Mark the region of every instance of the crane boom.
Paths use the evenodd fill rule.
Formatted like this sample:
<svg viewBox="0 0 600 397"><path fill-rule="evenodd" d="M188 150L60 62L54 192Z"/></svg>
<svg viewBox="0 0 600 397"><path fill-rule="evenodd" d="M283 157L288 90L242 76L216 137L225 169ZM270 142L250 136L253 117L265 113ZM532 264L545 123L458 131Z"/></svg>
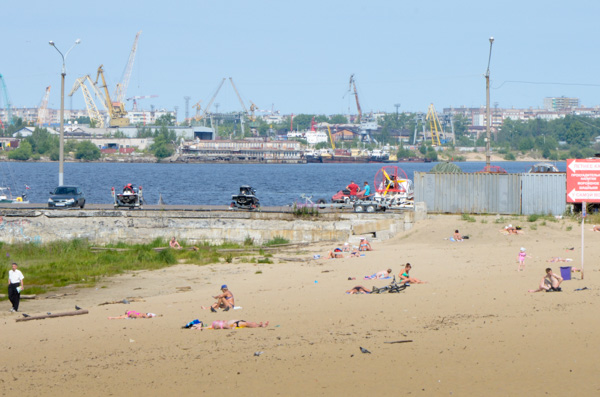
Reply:
<svg viewBox="0 0 600 397"><path fill-rule="evenodd" d="M238 98L243 109L245 114L248 114L248 111L233 81L231 77L229 79L234 90Z"/></svg>
<svg viewBox="0 0 600 397"><path fill-rule="evenodd" d="M359 124L362 118L362 110L360 104L356 86L356 83L354 78L354 74L350 75L349 90L352 91L353 89L353 94L355 97L357 107L358 115L358 122Z"/></svg>
<svg viewBox="0 0 600 397"><path fill-rule="evenodd" d="M219 85L214 94L210 100L208 104L205 108L204 111L198 120L199 120L203 119L206 115L211 106L215 99L217 95L220 90L226 79L224 78L223 78Z"/></svg>
<svg viewBox="0 0 600 397"><path fill-rule="evenodd" d="M110 96L106 82L103 69L103 65L100 65L98 69L96 79L94 84L98 84L98 77L101 77L103 85L101 88L104 88L106 98L105 98L110 117L110 127L116 127L125 126L129 125L129 119L126 117L127 113L124 108L123 104L120 102L112 102Z"/></svg>
<svg viewBox="0 0 600 397"><path fill-rule="evenodd" d="M436 142L434 139L434 135L437 141L437 146L441 146L439 137L439 133L441 130L441 125L433 104L429 106L428 112L426 118L429 122L431 137L432 145L436 147Z"/></svg>
<svg viewBox="0 0 600 397"><path fill-rule="evenodd" d="M38 109L37 126L41 127L47 122L46 117L47 119L47 108L48 102L51 86L47 86L49 87L46 87L45 93Z"/></svg>
<svg viewBox="0 0 600 397"><path fill-rule="evenodd" d="M335 150L335 144L332 136L331 131L329 126L327 126L328 131L330 140L331 142L332 149Z"/></svg>
<svg viewBox="0 0 600 397"><path fill-rule="evenodd" d="M6 110L5 115L6 113L6 123L4 123L5 127L7 125L11 125L13 124L12 115L11 104L7 89L4 78L2 74L0 74L0 88L2 92L4 100L4 105Z"/></svg>
<svg viewBox="0 0 600 397"><path fill-rule="evenodd" d="M121 82L116 85L115 96L117 102L123 103L129 83L131 75L137 49L137 45L140 35L142 31L138 31L136 35L134 41L124 72L122 77Z"/></svg>
<svg viewBox="0 0 600 397"><path fill-rule="evenodd" d="M105 124L103 119L94 102L89 90L85 84L88 80L91 84L91 78L87 75L77 79L74 84L69 96L71 96L76 92L78 88L81 88L90 121L95 123L96 127L104 128Z"/></svg>

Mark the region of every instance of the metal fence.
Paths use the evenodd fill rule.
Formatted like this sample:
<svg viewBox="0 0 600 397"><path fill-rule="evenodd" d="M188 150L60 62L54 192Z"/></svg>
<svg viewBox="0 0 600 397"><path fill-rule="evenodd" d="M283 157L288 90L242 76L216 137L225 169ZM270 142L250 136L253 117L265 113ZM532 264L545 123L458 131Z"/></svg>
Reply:
<svg viewBox="0 0 600 397"><path fill-rule="evenodd" d="M496 174L474 173L434 173L414 172L415 201L422 201L426 203L428 212L447 213L483 213L516 214L528 215L533 214L562 214L566 207L566 174Z"/></svg>

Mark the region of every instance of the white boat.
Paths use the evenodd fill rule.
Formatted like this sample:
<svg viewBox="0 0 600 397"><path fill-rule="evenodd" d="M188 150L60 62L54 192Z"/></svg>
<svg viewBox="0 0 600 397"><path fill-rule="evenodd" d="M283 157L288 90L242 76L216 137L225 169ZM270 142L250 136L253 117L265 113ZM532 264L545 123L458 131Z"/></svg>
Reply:
<svg viewBox="0 0 600 397"><path fill-rule="evenodd" d="M12 195L10 188L6 187L0 187L0 204L8 203L11 204L25 204L30 202L27 199L27 194L23 194L20 196L15 197L17 198L13 198Z"/></svg>

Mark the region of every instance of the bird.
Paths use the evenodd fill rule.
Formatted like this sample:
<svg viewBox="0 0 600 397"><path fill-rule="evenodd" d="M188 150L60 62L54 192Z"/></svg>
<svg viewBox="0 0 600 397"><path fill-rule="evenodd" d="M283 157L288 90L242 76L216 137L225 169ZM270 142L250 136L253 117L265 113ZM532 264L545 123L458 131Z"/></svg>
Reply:
<svg viewBox="0 0 600 397"><path fill-rule="evenodd" d="M77 310L81 310L81 307L80 307L76 305L75 306L76 311Z"/></svg>
<svg viewBox="0 0 600 397"><path fill-rule="evenodd" d="M52 313L51 312L47 312L47 315L51 315Z"/></svg>
<svg viewBox="0 0 600 397"><path fill-rule="evenodd" d="M31 316L25 313L22 313L23 317L27 317L26 318Z"/></svg>
<svg viewBox="0 0 600 397"><path fill-rule="evenodd" d="M123 298L122 303L127 304L131 303L126 299L124 299Z"/></svg>
<svg viewBox="0 0 600 397"><path fill-rule="evenodd" d="M371 352L366 349L362 347L360 347L360 351L363 353L366 353L371 354Z"/></svg>
<svg viewBox="0 0 600 397"><path fill-rule="evenodd" d="M262 351L258 351L254 353L254 356L259 356L265 352Z"/></svg>

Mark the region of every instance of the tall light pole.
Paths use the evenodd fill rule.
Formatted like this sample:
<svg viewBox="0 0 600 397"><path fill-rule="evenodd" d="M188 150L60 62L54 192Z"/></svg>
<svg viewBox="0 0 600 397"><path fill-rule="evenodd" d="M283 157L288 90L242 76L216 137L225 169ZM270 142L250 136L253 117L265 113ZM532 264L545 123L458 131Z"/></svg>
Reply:
<svg viewBox="0 0 600 397"><path fill-rule="evenodd" d="M54 47L61 56L63 61L62 65L61 78L61 98L60 121L59 163L59 186L62 186L64 183L64 90L66 71L66 67L65 65L66 59L71 50L77 45L80 44L81 40L77 39L70 49L63 55L62 52L58 49L53 41L49 41L49 44Z"/></svg>
<svg viewBox="0 0 600 397"><path fill-rule="evenodd" d="M494 41L493 37L489 38L490 45L488 63L486 72L485 76L486 82L486 169L489 170L490 168L490 158L491 160L490 148L491 135L490 126L491 126L490 113L490 65L492 50L492 45Z"/></svg>

